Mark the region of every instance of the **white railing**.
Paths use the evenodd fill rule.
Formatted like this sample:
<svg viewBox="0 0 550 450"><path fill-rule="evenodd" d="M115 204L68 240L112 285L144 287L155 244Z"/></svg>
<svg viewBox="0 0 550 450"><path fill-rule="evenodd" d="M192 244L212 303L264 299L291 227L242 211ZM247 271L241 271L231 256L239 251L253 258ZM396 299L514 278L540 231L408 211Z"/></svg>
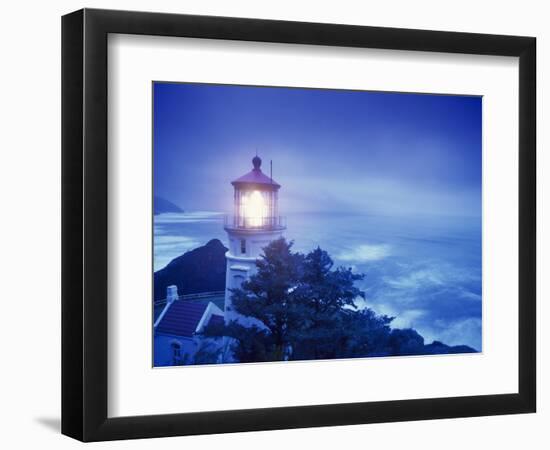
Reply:
<svg viewBox="0 0 550 450"><path fill-rule="evenodd" d="M180 295L177 300L190 300L214 297L225 295L225 291L213 291L209 292L205 292L192 294ZM158 300L154 302L155 306L166 304L167 300L165 297L164 299Z"/></svg>
<svg viewBox="0 0 550 450"><path fill-rule="evenodd" d="M282 216L264 217L246 217L235 215L224 215L224 224L225 228L234 229L257 229L274 230L286 228L286 217Z"/></svg>

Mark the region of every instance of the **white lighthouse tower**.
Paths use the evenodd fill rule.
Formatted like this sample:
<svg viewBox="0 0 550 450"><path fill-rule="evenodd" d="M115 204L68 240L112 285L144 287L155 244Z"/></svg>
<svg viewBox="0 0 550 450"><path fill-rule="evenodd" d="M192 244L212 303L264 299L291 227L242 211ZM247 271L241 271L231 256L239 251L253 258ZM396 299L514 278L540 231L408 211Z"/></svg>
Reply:
<svg viewBox="0 0 550 450"><path fill-rule="evenodd" d="M234 205L233 214L226 217L224 227L229 237L229 249L226 256L225 322L229 323L232 319L247 322L233 310L231 300L232 294L230 289L237 288L256 271L256 260L260 257L263 248L272 241L281 237L285 227L283 218L279 216L278 205L278 192L281 186L273 180L270 176L266 176L261 169L261 159L256 155L252 160L253 170L231 182L234 188Z"/></svg>

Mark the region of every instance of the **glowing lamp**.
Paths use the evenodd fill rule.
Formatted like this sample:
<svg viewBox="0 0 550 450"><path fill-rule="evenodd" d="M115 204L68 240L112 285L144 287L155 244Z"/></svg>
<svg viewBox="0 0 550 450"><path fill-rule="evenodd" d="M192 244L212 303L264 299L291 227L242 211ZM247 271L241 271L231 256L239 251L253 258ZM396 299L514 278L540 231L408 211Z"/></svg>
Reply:
<svg viewBox="0 0 550 450"><path fill-rule="evenodd" d="M277 229L282 227L281 219L278 215L278 192L281 186L277 183L271 177L264 174L261 169L262 160L256 155L252 160L253 168L250 172L231 182L234 188L234 215L226 222L226 227L245 229Z"/></svg>
<svg viewBox="0 0 550 450"><path fill-rule="evenodd" d="M259 227L263 225L268 217L268 205L261 192L257 190L254 190L243 197L242 202L243 215L245 223L252 227Z"/></svg>

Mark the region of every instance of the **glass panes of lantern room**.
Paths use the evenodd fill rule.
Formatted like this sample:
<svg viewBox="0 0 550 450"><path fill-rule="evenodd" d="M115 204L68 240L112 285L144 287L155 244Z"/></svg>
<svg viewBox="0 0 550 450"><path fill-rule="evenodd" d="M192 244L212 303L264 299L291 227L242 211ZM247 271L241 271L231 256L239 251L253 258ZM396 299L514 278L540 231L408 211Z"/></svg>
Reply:
<svg viewBox="0 0 550 450"><path fill-rule="evenodd" d="M271 228L277 224L276 218L278 215L277 201L278 193L274 190L246 189L235 189L235 209L234 226L246 228Z"/></svg>

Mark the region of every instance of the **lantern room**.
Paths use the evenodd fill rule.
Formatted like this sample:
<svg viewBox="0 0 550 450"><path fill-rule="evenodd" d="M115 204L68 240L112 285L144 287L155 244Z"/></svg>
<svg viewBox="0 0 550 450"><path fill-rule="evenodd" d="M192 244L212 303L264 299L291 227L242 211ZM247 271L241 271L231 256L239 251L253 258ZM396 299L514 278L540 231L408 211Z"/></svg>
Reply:
<svg viewBox="0 0 550 450"><path fill-rule="evenodd" d="M273 180L271 176L267 176L261 171L262 159L256 155L252 160L253 167L251 171L230 183L234 186L234 203L233 214L226 219L225 227L230 229L267 230L284 229L283 219L279 216L278 205L278 192L281 186Z"/></svg>

